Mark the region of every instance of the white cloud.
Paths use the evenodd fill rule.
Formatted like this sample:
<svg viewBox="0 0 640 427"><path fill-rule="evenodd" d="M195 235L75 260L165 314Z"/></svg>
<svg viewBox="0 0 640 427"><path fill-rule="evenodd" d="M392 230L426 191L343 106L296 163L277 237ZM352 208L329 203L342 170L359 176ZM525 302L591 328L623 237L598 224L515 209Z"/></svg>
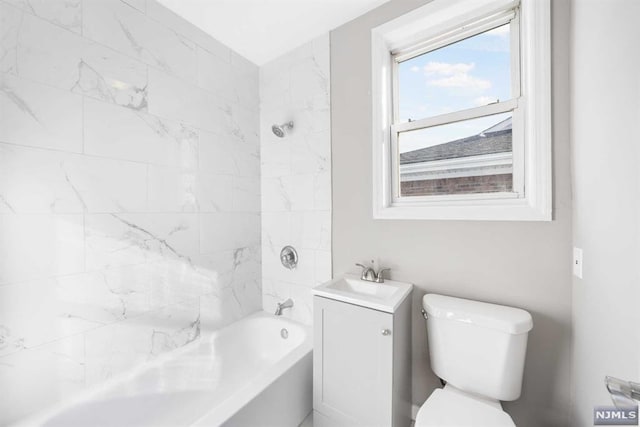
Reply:
<svg viewBox="0 0 640 427"><path fill-rule="evenodd" d="M429 62L424 66L424 70L427 75L434 75L449 76L463 73L464 75L475 68L475 63L451 63L433 62Z"/></svg>
<svg viewBox="0 0 640 427"><path fill-rule="evenodd" d="M456 74L449 77L438 79L428 81L428 84L437 87L445 87L462 88L476 90L485 90L491 88L491 83L490 81L474 77L467 74Z"/></svg>
<svg viewBox="0 0 640 427"><path fill-rule="evenodd" d="M429 62L424 67L426 77L441 77L439 78L431 78L426 81L429 85L438 87L459 88L469 89L478 91L482 91L491 88L491 81L483 79L468 74L475 68L475 63L453 63Z"/></svg>
<svg viewBox="0 0 640 427"><path fill-rule="evenodd" d="M420 71L420 68L417 66L415 65L410 68L410 69L412 72L416 72Z"/></svg>

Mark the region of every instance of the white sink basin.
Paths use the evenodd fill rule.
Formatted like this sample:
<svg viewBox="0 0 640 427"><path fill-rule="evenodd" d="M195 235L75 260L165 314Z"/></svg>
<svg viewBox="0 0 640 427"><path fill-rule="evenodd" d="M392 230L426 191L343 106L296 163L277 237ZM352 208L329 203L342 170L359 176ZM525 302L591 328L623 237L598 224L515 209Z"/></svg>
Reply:
<svg viewBox="0 0 640 427"><path fill-rule="evenodd" d="M413 284L387 280L383 283L376 283L361 280L358 276L348 274L332 280L312 289L313 294L319 296L386 312L393 313L404 299L410 294Z"/></svg>
<svg viewBox="0 0 640 427"><path fill-rule="evenodd" d="M383 299L391 297L394 293L399 291L399 288L391 286L381 286L382 284L369 282L354 278L344 277L338 280L330 282L327 286L327 289L339 290L339 291L357 294L367 297L371 296Z"/></svg>

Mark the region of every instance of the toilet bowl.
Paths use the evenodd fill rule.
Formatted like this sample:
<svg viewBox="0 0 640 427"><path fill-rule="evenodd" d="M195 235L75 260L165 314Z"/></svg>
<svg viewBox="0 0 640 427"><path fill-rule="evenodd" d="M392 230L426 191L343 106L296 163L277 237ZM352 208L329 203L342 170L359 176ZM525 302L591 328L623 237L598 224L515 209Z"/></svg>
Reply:
<svg viewBox="0 0 640 427"><path fill-rule="evenodd" d="M422 300L426 321L431 368L435 374L447 384L444 388L435 390L418 411L414 427L515 427L514 421L502 408L500 401L511 401L519 398L521 391L528 333L532 328L532 320L529 313L521 309L428 293Z"/></svg>
<svg viewBox="0 0 640 427"><path fill-rule="evenodd" d="M459 390L452 386L448 385L441 389L436 389L418 411L414 427L515 427L513 420L502 408L498 401L493 401Z"/></svg>

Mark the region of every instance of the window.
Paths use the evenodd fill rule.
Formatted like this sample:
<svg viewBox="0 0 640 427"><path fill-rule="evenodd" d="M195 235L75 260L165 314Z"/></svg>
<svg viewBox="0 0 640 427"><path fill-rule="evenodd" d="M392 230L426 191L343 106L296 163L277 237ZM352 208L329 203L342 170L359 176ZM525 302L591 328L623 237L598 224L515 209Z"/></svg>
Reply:
<svg viewBox="0 0 640 427"><path fill-rule="evenodd" d="M372 76L374 164L374 218L443 219L544 220L551 220L551 208L549 14L549 0L496 1L482 0L435 0L421 8L372 31Z"/></svg>
<svg viewBox="0 0 640 427"><path fill-rule="evenodd" d="M519 67L510 65L518 62L518 28L516 11L512 10L487 21L480 21L473 27L456 32L447 40L435 40L430 44L421 44L393 54L394 106L393 122L391 129L393 165L398 166L393 176L394 200L427 196L494 193L503 193L505 197L516 196L522 192L521 178L514 181L513 158L513 115L518 106L519 88ZM518 146L515 152L522 152ZM518 145L523 141L515 140Z"/></svg>

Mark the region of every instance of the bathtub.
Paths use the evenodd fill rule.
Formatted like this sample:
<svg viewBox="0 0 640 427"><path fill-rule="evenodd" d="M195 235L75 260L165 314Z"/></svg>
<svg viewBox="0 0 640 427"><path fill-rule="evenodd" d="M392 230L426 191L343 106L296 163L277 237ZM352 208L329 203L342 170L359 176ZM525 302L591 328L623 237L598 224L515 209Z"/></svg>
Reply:
<svg viewBox="0 0 640 427"><path fill-rule="evenodd" d="M235 427L262 426L297 427L312 410L312 336L310 328L287 319L260 312L236 322L197 341L118 380L75 400L19 424L57 427L90 426L216 426Z"/></svg>

